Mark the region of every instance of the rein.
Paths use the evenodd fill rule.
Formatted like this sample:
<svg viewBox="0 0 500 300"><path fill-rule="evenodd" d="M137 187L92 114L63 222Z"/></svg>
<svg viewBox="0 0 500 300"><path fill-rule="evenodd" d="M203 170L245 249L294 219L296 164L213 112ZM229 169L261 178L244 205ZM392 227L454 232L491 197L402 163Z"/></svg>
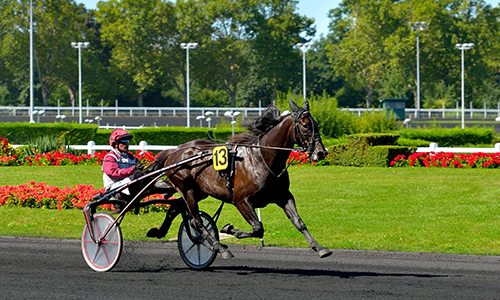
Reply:
<svg viewBox="0 0 500 300"><path fill-rule="evenodd" d="M312 134L307 134L300 128L298 120L303 114L309 112L306 110L301 108L297 111L292 113L291 118L293 122L293 141L297 144L303 145L301 148L287 148L270 146L266 146L260 145L260 136L257 141L257 145L253 144L235 144L241 146L252 148L257 148L259 156L262 160L265 166L270 173L278 179L286 172L293 162L293 160L289 162L281 172L277 175L272 171L270 167L265 160L263 155L261 149L266 149L280 151L300 151L309 154L313 152L316 146L317 141L320 140L319 132L316 132L317 124L314 120L309 114L309 117L313 126L314 130ZM204 147L196 146L191 148L202 150L209 148L213 148L213 145L207 145ZM178 151L182 150L182 148L178 148L164 157L165 158L173 154ZM308 140L311 136L313 139L310 143ZM304 148L304 144L308 148L306 149Z"/></svg>

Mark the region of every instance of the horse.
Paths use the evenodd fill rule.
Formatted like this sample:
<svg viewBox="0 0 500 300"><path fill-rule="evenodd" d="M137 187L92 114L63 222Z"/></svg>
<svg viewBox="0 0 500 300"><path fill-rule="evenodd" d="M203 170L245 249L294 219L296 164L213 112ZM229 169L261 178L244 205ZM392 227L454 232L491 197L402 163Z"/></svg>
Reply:
<svg viewBox="0 0 500 300"><path fill-rule="evenodd" d="M252 226L252 231L242 231L229 224L225 225L220 231L234 236L239 239L253 237L262 238L264 233L263 225L259 220L254 209L266 207L269 203L274 203L281 207L294 226L301 232L312 248L322 258L332 255L331 251L321 246L312 236L297 211L294 197L290 191L290 183L287 168L287 161L295 143L304 148L314 163L326 158L327 151L322 143L318 127L309 110L309 102L305 102L304 107L300 107L290 99L289 104L292 112L280 114L280 110L275 106L268 107L262 115L246 126L249 131L230 138L228 145L232 145L232 150L235 155L232 161L233 166L226 171L218 171L214 169L212 156L208 156L187 164L183 164L169 171L166 176L184 200L191 218L191 226L199 232L224 259L232 257L231 252L203 227L198 215L199 211L198 202L210 196L235 206L243 217ZM175 150L166 150L161 153L149 170L159 169L203 151L211 151L221 144L206 140L194 140L178 146ZM160 229L154 228L148 232L148 236L160 238L166 235L174 214L166 217L164 224Z"/></svg>

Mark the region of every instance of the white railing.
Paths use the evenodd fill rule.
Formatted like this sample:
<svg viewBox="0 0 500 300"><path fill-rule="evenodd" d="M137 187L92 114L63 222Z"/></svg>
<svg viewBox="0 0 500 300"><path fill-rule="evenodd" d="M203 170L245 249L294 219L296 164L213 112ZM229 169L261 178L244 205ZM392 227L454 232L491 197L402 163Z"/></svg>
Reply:
<svg viewBox="0 0 500 300"><path fill-rule="evenodd" d="M120 107L116 105L108 107L100 106L91 107L87 105L82 107L82 115L85 117L107 116L108 117L149 117L156 116L161 117L187 116L187 107ZM454 118L459 119L461 116L461 108L441 108L425 109L405 108L406 118L417 119L420 111L420 118ZM210 110L216 117L223 116L226 111L239 111L243 117L252 117L260 115L264 107L190 107L190 116L203 115ZM494 119L500 116L500 102L497 108L486 108L486 104L483 108L464 108L466 118L475 119ZM78 116L80 107L46 106L35 106L34 109L38 111L44 111L43 116ZM0 106L0 116L25 116L29 115L29 106ZM381 108L341 108L341 110L348 111L359 116L366 112L377 111L381 111Z"/></svg>
<svg viewBox="0 0 500 300"><path fill-rule="evenodd" d="M174 149L178 147L176 146L153 145L148 145L146 141L142 141L137 145L130 145L128 150L140 150L144 152L149 151L162 151L168 149ZM70 145L69 147L76 150L86 150L88 154L93 154L97 150L105 150L109 151L113 148L109 145L96 145L94 141L90 141L85 145ZM24 145L11 145L15 148L19 147Z"/></svg>
<svg viewBox="0 0 500 300"><path fill-rule="evenodd" d="M494 147L495 148L467 148L445 147L439 147L437 143L432 143L427 147L418 147L416 151L417 152L425 152L427 153L432 152L437 153L442 152L449 153L447 152L456 153L480 153L478 152L485 153L496 153L500 152L500 143L496 143Z"/></svg>
<svg viewBox="0 0 500 300"><path fill-rule="evenodd" d="M103 116L112 117L151 117L155 116L162 117L166 117L187 116L187 107L117 107L96 107L84 106L82 109L82 116L87 117ZM239 111L243 117L250 117L259 116L263 109L258 107L190 107L190 116L203 115L209 111L216 117L223 116L226 111ZM65 107L43 106L35 106L33 110L43 111L42 116L58 116L62 115L75 117L79 115L79 107ZM0 106L0 116L24 116L29 115L29 107L25 106Z"/></svg>

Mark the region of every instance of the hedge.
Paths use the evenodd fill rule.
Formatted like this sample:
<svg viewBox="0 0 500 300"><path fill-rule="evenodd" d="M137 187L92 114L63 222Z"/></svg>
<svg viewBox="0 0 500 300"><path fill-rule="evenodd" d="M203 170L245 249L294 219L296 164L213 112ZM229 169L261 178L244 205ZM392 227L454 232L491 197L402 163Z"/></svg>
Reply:
<svg viewBox="0 0 500 300"><path fill-rule="evenodd" d="M446 147L470 145L487 144L493 143L495 132L494 128L479 127L473 126L475 127L469 127L462 129L458 127L451 129L441 128L419 129L403 129L396 132L403 138L415 140L418 139L437 143L439 146Z"/></svg>
<svg viewBox="0 0 500 300"><path fill-rule="evenodd" d="M151 145L179 145L192 140L201 139L209 139L208 133L210 130L210 136L215 139L226 140L231 137L232 133L231 128L225 128L211 129L194 127L190 128L178 127L162 127L160 128L146 128L131 130L130 133L135 136L133 140L136 144L141 141L145 141ZM240 132L243 130L235 128L235 134Z"/></svg>
<svg viewBox="0 0 500 300"><path fill-rule="evenodd" d="M93 141L98 145L107 145L109 142L109 138L113 129L98 129L98 125L87 124L65 123L0 123L0 136L8 139L9 143L14 144L26 144L35 139L45 136L59 136L64 133L68 133L64 136L70 145L86 145L88 141ZM150 145L178 145L196 139L209 139L208 133L210 130L212 138L223 140L227 140L232 134L232 129L228 127L213 129L194 127L190 128L180 127L147 127L139 129L129 130L134 137L131 144L137 145L140 141L145 141ZM235 134L243 132L242 128L235 128Z"/></svg>
<svg viewBox="0 0 500 300"><path fill-rule="evenodd" d="M403 155L408 156L415 152L415 147L397 146L395 144L399 136L394 134L365 134L361 135L357 134L346 137L349 142L333 146L329 150L329 155L327 159L333 165L364 167L368 166L383 167L390 166L390 163L399 155ZM380 145L385 142L392 145Z"/></svg>
<svg viewBox="0 0 500 300"><path fill-rule="evenodd" d="M66 140L71 144L76 145L84 145L95 136L98 126L94 125L71 123L31 123L8 122L4 123L0 123L0 136L8 139L9 143L14 144L26 144L30 141L43 136L59 136L69 131L65 136Z"/></svg>
<svg viewBox="0 0 500 300"><path fill-rule="evenodd" d="M398 134L384 133L363 133L359 134L353 134L348 136L347 139L349 141L359 141L366 144L370 146L387 145L396 145L396 143L400 136Z"/></svg>

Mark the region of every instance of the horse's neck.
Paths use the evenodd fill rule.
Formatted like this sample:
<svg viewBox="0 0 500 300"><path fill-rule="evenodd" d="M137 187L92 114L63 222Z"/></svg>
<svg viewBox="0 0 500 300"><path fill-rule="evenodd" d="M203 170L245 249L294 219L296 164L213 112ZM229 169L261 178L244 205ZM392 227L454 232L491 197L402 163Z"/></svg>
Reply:
<svg viewBox="0 0 500 300"><path fill-rule="evenodd" d="M285 163L287 158L288 158L291 150L288 150L294 146L293 136L293 122L290 117L287 117L275 127L261 138L260 142L260 146L264 146L282 148L287 148L282 151L280 151L276 154L275 150L267 151L264 147L262 150L263 155L270 164L272 164L277 161Z"/></svg>
<svg viewBox="0 0 500 300"><path fill-rule="evenodd" d="M265 146L285 148L291 148L294 144L292 134L292 130L293 122L290 117L287 117L275 127L263 136L260 141L260 145Z"/></svg>

